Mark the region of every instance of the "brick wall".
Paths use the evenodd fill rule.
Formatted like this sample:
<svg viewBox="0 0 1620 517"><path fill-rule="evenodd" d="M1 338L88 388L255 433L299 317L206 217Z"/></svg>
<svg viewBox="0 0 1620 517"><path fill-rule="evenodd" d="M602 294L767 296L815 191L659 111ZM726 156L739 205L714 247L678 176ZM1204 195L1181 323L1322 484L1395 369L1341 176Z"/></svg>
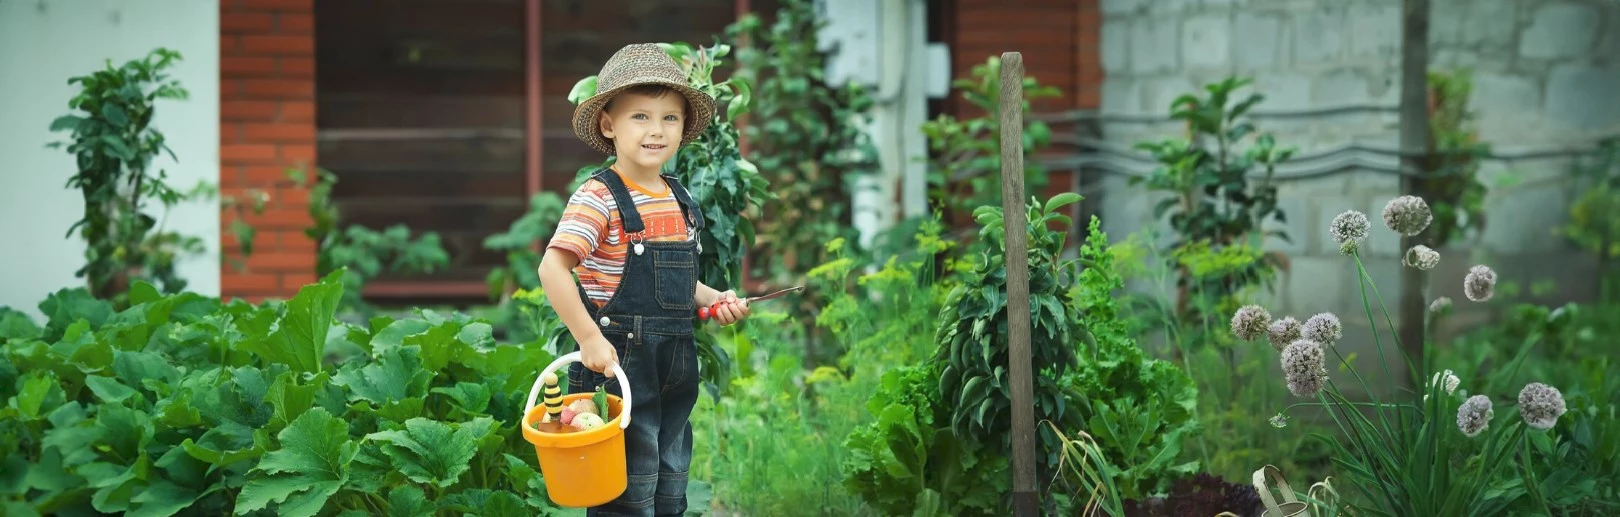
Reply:
<svg viewBox="0 0 1620 517"><path fill-rule="evenodd" d="M973 67L1005 52L1016 51L1022 53L1026 75L1034 77L1041 85L1056 87L1062 96L1032 99L1032 112L1051 113L1079 109L1098 109L1101 105L1101 91L1104 79L1100 56L1101 13L1098 0L947 0L944 4L944 37L952 46L953 78L969 78ZM1031 195L1046 197L1076 189L1074 170L1051 170L1046 192ZM983 111L954 95L946 102L946 110L960 117L982 116ZM1086 132L1072 124L1052 124L1055 134ZM1072 146L1054 146L1046 150L1045 156L1074 153ZM1084 220L1076 217L1077 225L1084 228Z"/></svg>
<svg viewBox="0 0 1620 517"><path fill-rule="evenodd" d="M302 286L315 281L315 243L302 232L312 224L308 213L309 191L288 179L289 169L313 171L316 164L315 71L313 0L221 0L221 161L220 184L223 195L241 197L255 190L268 194L270 200L261 214L247 216L246 221L256 229L252 254L240 265L238 253L229 253L222 265L222 299L241 298L256 302L269 297L290 298ZM227 251L240 249L231 227L237 216L234 210L226 209L221 212L222 244Z"/></svg>

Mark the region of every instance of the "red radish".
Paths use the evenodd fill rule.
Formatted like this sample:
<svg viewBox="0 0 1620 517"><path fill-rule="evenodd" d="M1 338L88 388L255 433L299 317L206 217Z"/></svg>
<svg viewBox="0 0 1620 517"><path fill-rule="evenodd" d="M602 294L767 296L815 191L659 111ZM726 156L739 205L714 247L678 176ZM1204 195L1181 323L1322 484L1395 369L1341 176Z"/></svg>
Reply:
<svg viewBox="0 0 1620 517"><path fill-rule="evenodd" d="M585 399L579 399L574 401L567 406L568 409L572 409L575 415L590 413L591 414L597 414L598 412L596 406L591 400Z"/></svg>
<svg viewBox="0 0 1620 517"><path fill-rule="evenodd" d="M564 407L561 411L560 422L564 425L571 425L577 413L570 407Z"/></svg>

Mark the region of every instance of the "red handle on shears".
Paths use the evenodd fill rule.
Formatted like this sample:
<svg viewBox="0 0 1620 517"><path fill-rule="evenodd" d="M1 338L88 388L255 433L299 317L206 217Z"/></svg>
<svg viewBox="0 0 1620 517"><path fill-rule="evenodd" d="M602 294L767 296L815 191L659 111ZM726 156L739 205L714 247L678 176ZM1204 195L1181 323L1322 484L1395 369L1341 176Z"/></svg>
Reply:
<svg viewBox="0 0 1620 517"><path fill-rule="evenodd" d="M744 302L751 303L776 298L790 292L802 290L803 286L797 286L780 290L761 296L751 297L743 299ZM697 315L699 319L705 321L711 318L719 308L722 303L717 303L711 306L701 307L697 309Z"/></svg>

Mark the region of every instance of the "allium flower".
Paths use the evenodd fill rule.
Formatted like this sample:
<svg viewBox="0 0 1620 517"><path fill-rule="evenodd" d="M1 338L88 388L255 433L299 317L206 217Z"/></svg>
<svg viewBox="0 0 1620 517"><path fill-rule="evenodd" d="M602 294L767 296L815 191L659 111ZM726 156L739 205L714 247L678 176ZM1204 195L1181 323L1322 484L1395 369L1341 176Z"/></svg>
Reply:
<svg viewBox="0 0 1620 517"><path fill-rule="evenodd" d="M1367 237L1370 226L1369 221L1365 214L1354 210L1348 210L1335 217L1330 224L1330 235L1339 245L1342 253L1350 254L1356 251L1363 240Z"/></svg>
<svg viewBox="0 0 1620 517"><path fill-rule="evenodd" d="M1325 355L1321 344L1307 339L1299 339L1288 345L1282 352L1281 362L1288 388L1295 396L1306 397L1317 394L1327 382L1327 374L1324 364Z"/></svg>
<svg viewBox="0 0 1620 517"><path fill-rule="evenodd" d="M1280 428L1286 428L1288 420L1286 415L1280 412L1270 418L1269 422L1273 427Z"/></svg>
<svg viewBox="0 0 1620 517"><path fill-rule="evenodd" d="M1267 328L1271 321L1271 316L1266 309L1257 305L1246 305L1235 312L1231 322L1231 330L1238 338L1246 341L1256 339L1267 332Z"/></svg>
<svg viewBox="0 0 1620 517"><path fill-rule="evenodd" d="M1453 393L1460 384L1460 380L1449 368L1441 372L1436 372L1431 378L1430 385L1438 384L1449 394Z"/></svg>
<svg viewBox="0 0 1620 517"><path fill-rule="evenodd" d="M1310 317L1302 326L1301 336L1306 339L1330 346L1335 344L1342 336L1342 326L1340 321L1333 313L1323 312Z"/></svg>
<svg viewBox="0 0 1620 517"><path fill-rule="evenodd" d="M1289 344L1301 338L1302 336L1302 326L1296 319L1291 316L1286 316L1272 322L1268 329L1269 339L1274 349L1280 352Z"/></svg>
<svg viewBox="0 0 1620 517"><path fill-rule="evenodd" d="M1449 297L1441 296L1432 301L1429 307L1429 311L1433 313L1441 313L1445 312L1451 308L1453 302Z"/></svg>
<svg viewBox="0 0 1620 517"><path fill-rule="evenodd" d="M1387 203L1382 215L1384 222L1388 228L1398 233L1409 236L1415 235L1423 231L1432 222L1432 215L1429 207L1422 198L1409 195L1402 195L1391 200Z"/></svg>
<svg viewBox="0 0 1620 517"><path fill-rule="evenodd" d="M1440 260L1440 256L1438 252L1424 245L1414 245L1406 254L1403 260L1405 265L1425 271L1430 270L1437 266Z"/></svg>
<svg viewBox="0 0 1620 517"><path fill-rule="evenodd" d="M1466 400L1460 407L1457 416L1457 426L1462 433L1469 437L1475 437L1487 428L1494 415L1492 404L1488 397L1484 395L1474 395Z"/></svg>
<svg viewBox="0 0 1620 517"><path fill-rule="evenodd" d="M1481 302L1488 301L1494 294L1494 289L1497 279L1496 273L1486 265L1476 265L1471 267L1465 278L1464 287L1464 293L1470 301Z"/></svg>
<svg viewBox="0 0 1620 517"><path fill-rule="evenodd" d="M1543 383L1530 383L1523 388L1518 397L1520 413L1528 425L1533 428L1543 430L1551 429L1566 410L1566 404L1559 390Z"/></svg>

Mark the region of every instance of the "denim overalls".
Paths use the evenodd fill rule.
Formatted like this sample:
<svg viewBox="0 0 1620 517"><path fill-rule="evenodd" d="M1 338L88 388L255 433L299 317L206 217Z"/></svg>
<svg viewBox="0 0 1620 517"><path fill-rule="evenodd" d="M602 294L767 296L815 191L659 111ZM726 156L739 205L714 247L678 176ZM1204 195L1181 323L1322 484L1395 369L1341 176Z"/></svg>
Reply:
<svg viewBox="0 0 1620 517"><path fill-rule="evenodd" d="M590 316L613 347L632 391L631 423L626 430L628 488L616 501L587 510L587 515L683 515L688 507L685 497L692 446L692 428L688 419L699 395L698 362L693 335L696 309L695 294L699 248L696 238L678 242L644 242L637 235L645 228L628 189L616 172L606 168L592 176L606 185L615 199L629 247L618 291L599 310L578 287ZM618 383L575 362L569 369L570 393L593 391L605 382L607 392L622 396ZM694 235L698 235L705 224L700 210L675 178L664 174L665 185L673 192Z"/></svg>

